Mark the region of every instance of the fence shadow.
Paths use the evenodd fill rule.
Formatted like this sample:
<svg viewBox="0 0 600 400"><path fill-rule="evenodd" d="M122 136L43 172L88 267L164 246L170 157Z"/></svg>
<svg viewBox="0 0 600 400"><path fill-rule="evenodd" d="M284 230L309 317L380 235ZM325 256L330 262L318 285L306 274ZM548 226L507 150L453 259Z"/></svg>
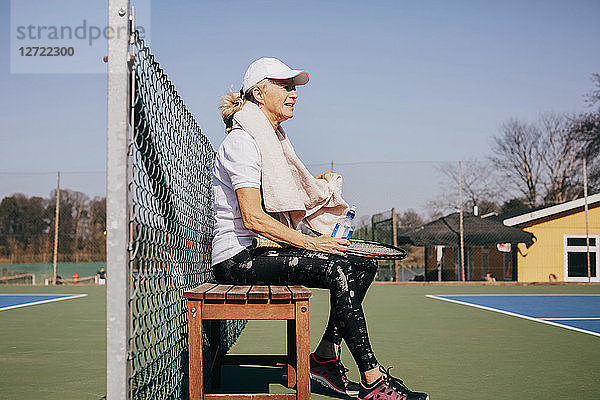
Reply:
<svg viewBox="0 0 600 400"><path fill-rule="evenodd" d="M285 367L251 366L223 366L222 370L221 385L220 389L210 388L206 391L210 393L269 393L269 384L281 385L283 390L285 390L286 376L287 371ZM314 381L311 381L311 393L327 396L334 398L349 399L350 397L338 394Z"/></svg>

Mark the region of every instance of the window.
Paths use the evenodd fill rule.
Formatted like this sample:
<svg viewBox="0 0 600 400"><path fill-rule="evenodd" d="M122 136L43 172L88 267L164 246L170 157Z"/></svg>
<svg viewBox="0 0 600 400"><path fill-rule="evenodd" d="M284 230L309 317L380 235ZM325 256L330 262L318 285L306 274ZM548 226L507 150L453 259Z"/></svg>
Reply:
<svg viewBox="0 0 600 400"><path fill-rule="evenodd" d="M565 281L588 281L588 271L586 247L586 239L585 235L564 235L564 271ZM589 235L590 267L590 275L593 281L600 281L598 271L599 252L598 239L598 235Z"/></svg>
<svg viewBox="0 0 600 400"><path fill-rule="evenodd" d="M586 238L584 237L567 237L567 246L576 246L580 247L581 246L585 247L586 245ZM590 247L595 247L595 240L594 236L589 238L589 243Z"/></svg>

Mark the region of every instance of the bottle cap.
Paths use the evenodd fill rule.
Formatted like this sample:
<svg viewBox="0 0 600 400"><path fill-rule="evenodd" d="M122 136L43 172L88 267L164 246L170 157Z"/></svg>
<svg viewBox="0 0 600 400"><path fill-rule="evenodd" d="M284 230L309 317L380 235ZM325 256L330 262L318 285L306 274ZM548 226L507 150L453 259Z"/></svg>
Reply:
<svg viewBox="0 0 600 400"><path fill-rule="evenodd" d="M352 206L349 211L348 211L346 216L351 218L351 219L355 217L356 211L356 206Z"/></svg>

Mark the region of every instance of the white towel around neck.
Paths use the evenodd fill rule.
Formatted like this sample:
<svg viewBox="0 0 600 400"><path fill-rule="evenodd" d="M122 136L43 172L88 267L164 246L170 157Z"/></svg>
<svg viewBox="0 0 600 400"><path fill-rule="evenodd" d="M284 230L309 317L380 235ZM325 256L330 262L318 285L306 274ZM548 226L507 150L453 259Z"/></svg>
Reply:
<svg viewBox="0 0 600 400"><path fill-rule="evenodd" d="M257 143L261 156L262 163L261 170L261 187L265 211L272 213L278 213L279 220L296 229L301 221L310 228L323 234L330 234L336 222L348 210L348 204L341 198L342 184L342 179L339 175L328 183L325 179L317 179L310 173L297 156L284 130L280 126L276 132L261 109L254 103L247 101L241 110L234 115L234 122L233 129L242 129L252 136Z"/></svg>

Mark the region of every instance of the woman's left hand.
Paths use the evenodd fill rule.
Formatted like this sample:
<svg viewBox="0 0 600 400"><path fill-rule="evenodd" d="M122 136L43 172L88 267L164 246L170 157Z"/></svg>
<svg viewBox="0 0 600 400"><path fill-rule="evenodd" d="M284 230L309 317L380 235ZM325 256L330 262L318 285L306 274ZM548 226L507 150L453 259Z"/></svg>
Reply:
<svg viewBox="0 0 600 400"><path fill-rule="evenodd" d="M328 182L329 182L334 179L338 176L340 176L339 174L332 172L324 172L314 177L317 179L324 179Z"/></svg>

